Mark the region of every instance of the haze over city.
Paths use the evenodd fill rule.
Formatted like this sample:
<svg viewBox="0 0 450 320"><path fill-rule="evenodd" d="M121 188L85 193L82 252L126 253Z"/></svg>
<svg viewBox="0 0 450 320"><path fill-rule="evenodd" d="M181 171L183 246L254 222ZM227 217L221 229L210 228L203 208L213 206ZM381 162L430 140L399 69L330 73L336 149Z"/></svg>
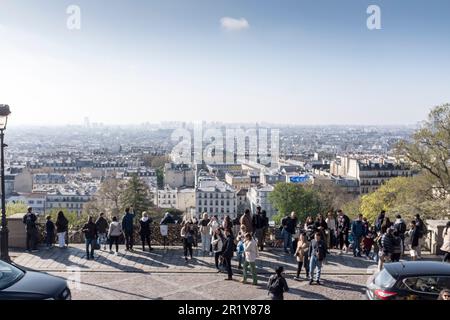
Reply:
<svg viewBox="0 0 450 320"><path fill-rule="evenodd" d="M0 102L10 104L13 115L9 125L15 126L27 124L40 125L83 124L84 118L107 124L139 124L144 122L179 121L267 122L309 125L322 124L414 124L425 118L430 108L450 100L448 81L450 62L448 58L450 23L447 16L450 8L448 1L414 1L406 5L391 1L375 1L381 10L381 30L369 30L366 26L368 1L331 2L327 1L183 1L179 0L157 1L50 1L5 0L0 2ZM67 7L77 5L81 11L80 30L67 29Z"/></svg>

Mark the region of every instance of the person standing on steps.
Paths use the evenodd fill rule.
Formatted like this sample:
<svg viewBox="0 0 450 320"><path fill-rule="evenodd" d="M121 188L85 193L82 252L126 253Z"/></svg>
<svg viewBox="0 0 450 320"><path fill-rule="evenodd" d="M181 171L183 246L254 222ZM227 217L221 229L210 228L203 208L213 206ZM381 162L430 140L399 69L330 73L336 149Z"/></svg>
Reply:
<svg viewBox="0 0 450 320"><path fill-rule="evenodd" d="M232 280L232 271L231 260L233 256L234 244L234 240L231 234L231 230L225 230L225 235L226 239L224 245L222 254L227 272L228 276L225 280Z"/></svg>
<svg viewBox="0 0 450 320"><path fill-rule="evenodd" d="M82 231L84 233L85 237L86 248L87 260L94 259L95 243L97 240L97 229L96 225L93 220L93 217L90 216L87 223L83 226Z"/></svg>
<svg viewBox="0 0 450 320"><path fill-rule="evenodd" d="M252 227L254 231L254 234L258 242L258 246L262 252L264 245L264 238L265 220L262 214L260 205L256 209L256 214L253 215L252 220Z"/></svg>
<svg viewBox="0 0 450 320"><path fill-rule="evenodd" d="M68 232L68 225L69 223L67 219L64 215L63 211L59 211L57 217L56 224L56 228L59 246L59 248L65 248L66 246L66 235Z"/></svg>
<svg viewBox="0 0 450 320"><path fill-rule="evenodd" d="M258 254L258 247L257 242L249 232L245 236L244 249L245 259L243 265L243 278L242 283L246 283L247 281L248 267L252 275L252 284L257 285L256 261Z"/></svg>
<svg viewBox="0 0 450 320"><path fill-rule="evenodd" d="M298 264L296 277L294 279L298 281L299 279L300 281L300 276L301 270L303 266L305 267L306 275L306 279L309 279L309 262L308 255L309 247L309 243L305 234L304 233L300 233L299 240L297 243L297 248L295 254Z"/></svg>
<svg viewBox="0 0 450 320"><path fill-rule="evenodd" d="M37 217L32 211L32 207L28 207L27 213L24 215L23 220L23 224L25 225L26 233L26 247L28 252L37 251L38 234L37 221Z"/></svg>
<svg viewBox="0 0 450 320"><path fill-rule="evenodd" d="M326 244L321 238L321 233L316 231L314 239L311 242L309 248L308 255L310 258L310 280L309 284L312 285L314 280L314 273L317 268L316 279L316 283L320 286L320 279L322 267L322 263L326 256L327 252Z"/></svg>
<svg viewBox="0 0 450 320"><path fill-rule="evenodd" d="M115 245L116 250L115 254L117 255L119 250L119 239L123 232L120 224L118 221L117 217L113 216L112 221L109 226L108 236L110 253L112 253L112 247L114 243Z"/></svg>
<svg viewBox="0 0 450 320"><path fill-rule="evenodd" d="M125 238L126 247L126 251L133 251L134 239L134 220L135 214L132 207L127 207L125 210L125 214L122 220L122 228L124 232ZM133 213L129 212L133 211Z"/></svg>
<svg viewBox="0 0 450 320"><path fill-rule="evenodd" d="M193 231L191 222L187 221L183 223L185 224L184 225L181 230L181 236L183 240L184 257L186 262L188 262L188 251L191 261L193 258L193 247L192 249L194 242L194 231Z"/></svg>
<svg viewBox="0 0 450 320"><path fill-rule="evenodd" d="M142 249L145 253L145 245L147 244L149 248L149 252L153 250L151 246L151 227L152 219L148 216L147 212L143 212L142 217L139 222L140 224L140 234L142 245Z"/></svg>
<svg viewBox="0 0 450 320"><path fill-rule="evenodd" d="M51 219L52 219L50 215L49 214L46 218L46 241L47 248L49 249L53 247L55 236L55 225Z"/></svg>
<svg viewBox="0 0 450 320"><path fill-rule="evenodd" d="M104 213L102 212L99 217L95 223L97 227L98 237L98 243L101 247L103 244L103 250L106 250L107 236L108 227L108 223L105 217L104 218Z"/></svg>
<svg viewBox="0 0 450 320"><path fill-rule="evenodd" d="M296 229L298 222L296 215L297 214L293 211L290 215L283 218L281 222L282 226L282 235L284 242L284 252L294 254L295 251L292 244L292 238L296 231Z"/></svg>
<svg viewBox="0 0 450 320"><path fill-rule="evenodd" d="M222 232L221 228L216 228L212 237L212 248L214 255L215 262L215 266L217 270L217 272L221 273L221 265L219 264L222 253L224 246L225 239L222 233Z"/></svg>
<svg viewBox="0 0 450 320"><path fill-rule="evenodd" d="M249 234L250 232L253 236L254 229L253 231L252 217L251 214L250 209L246 209L243 216L241 217L240 224L245 226L246 229Z"/></svg>
<svg viewBox="0 0 450 320"><path fill-rule="evenodd" d="M450 262L450 222L449 220L446 224L446 227L443 232L443 244L441 248L442 251L445 252L443 259L443 262Z"/></svg>
<svg viewBox="0 0 450 320"><path fill-rule="evenodd" d="M203 214L202 218L199 222L199 230L201 237L202 249L203 255L205 255L209 254L210 250L211 242L211 228L209 224L210 222L210 218L209 220L208 215L205 211Z"/></svg>
<svg viewBox="0 0 450 320"><path fill-rule="evenodd" d="M347 253L349 248L349 241L348 237L350 228L350 220L348 216L344 214L342 210L338 210L337 228L338 234L338 243L340 251L342 254L344 247L345 249L346 254Z"/></svg>
<svg viewBox="0 0 450 320"><path fill-rule="evenodd" d="M351 232L353 239L353 256L356 257L361 257L361 243L362 239L365 235L365 230L363 222L363 215L359 214L357 219L352 222L351 227Z"/></svg>

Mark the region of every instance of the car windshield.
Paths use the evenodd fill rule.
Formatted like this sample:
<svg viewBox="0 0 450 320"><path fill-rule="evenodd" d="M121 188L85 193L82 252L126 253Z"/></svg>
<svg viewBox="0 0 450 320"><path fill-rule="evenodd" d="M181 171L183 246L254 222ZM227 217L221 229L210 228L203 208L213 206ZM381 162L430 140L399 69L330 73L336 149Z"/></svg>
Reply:
<svg viewBox="0 0 450 320"><path fill-rule="evenodd" d="M2 261L0 261L0 290L2 290L10 286L20 279L24 274L25 273L21 270L13 266Z"/></svg>
<svg viewBox="0 0 450 320"><path fill-rule="evenodd" d="M380 287L385 288L390 288L394 285L396 281L386 269L383 269L377 276L375 279L375 284Z"/></svg>

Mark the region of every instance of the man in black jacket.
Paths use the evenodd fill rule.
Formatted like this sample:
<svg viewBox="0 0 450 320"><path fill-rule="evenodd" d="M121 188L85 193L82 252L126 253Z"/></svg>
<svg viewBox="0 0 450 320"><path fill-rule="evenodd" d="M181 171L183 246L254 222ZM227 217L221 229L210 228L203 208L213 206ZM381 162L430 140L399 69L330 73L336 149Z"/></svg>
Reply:
<svg viewBox="0 0 450 320"><path fill-rule="evenodd" d="M223 255L225 265L227 270L228 276L229 277L224 280L232 280L232 275L231 260L233 256L233 250L234 240L229 229L226 229L225 232L226 239L224 245L223 244L222 257Z"/></svg>
<svg viewBox="0 0 450 320"><path fill-rule="evenodd" d="M38 232L37 223L37 217L32 211L32 207L28 207L28 211L27 213L23 218L23 223L25 224L26 232L26 245L27 251L37 251Z"/></svg>
<svg viewBox="0 0 450 320"><path fill-rule="evenodd" d="M262 252L264 248L264 237L265 223L266 221L262 213L261 208L259 205L256 210L256 214L252 216L252 222L253 230L255 230L255 234L254 234L258 242L258 246Z"/></svg>
<svg viewBox="0 0 450 320"><path fill-rule="evenodd" d="M308 255L310 258L310 280L309 285L313 284L314 274L315 269L317 268L316 279L317 284L320 285L320 278L322 266L322 263L325 258L327 253L327 249L325 241L321 239L321 235L320 231L315 233L315 238L311 241L308 253Z"/></svg>
<svg viewBox="0 0 450 320"><path fill-rule="evenodd" d="M284 242L284 252L289 254L289 249L291 254L294 254L295 250L292 243L292 238L296 231L296 227L298 223L297 217L295 212L292 212L290 216L287 216L283 218L281 222L282 226L282 235Z"/></svg>
<svg viewBox="0 0 450 320"><path fill-rule="evenodd" d="M342 251L345 245L345 249L347 253L348 251L349 243L348 239L348 235L350 230L350 220L348 216L344 214L342 210L339 210L338 213L337 230L338 228L338 238L339 248L342 253Z"/></svg>
<svg viewBox="0 0 450 320"><path fill-rule="evenodd" d="M85 237L87 260L92 259L94 259L95 242L97 238L97 229L96 225L93 221L93 217L90 216L87 223L83 226L82 231L84 233ZM90 246L90 251L89 249Z"/></svg>
<svg viewBox="0 0 450 320"><path fill-rule="evenodd" d="M100 246L103 245L103 250L106 250L107 236L108 231L109 227L108 223L104 216L104 212L101 212L99 217L95 223L97 228L98 236L98 242Z"/></svg>

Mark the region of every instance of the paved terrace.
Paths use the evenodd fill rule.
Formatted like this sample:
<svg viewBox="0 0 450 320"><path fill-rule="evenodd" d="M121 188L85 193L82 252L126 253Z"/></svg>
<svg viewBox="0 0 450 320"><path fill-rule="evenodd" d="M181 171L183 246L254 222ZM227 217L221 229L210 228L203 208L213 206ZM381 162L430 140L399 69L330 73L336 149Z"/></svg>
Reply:
<svg viewBox="0 0 450 320"><path fill-rule="evenodd" d="M138 250L132 253L123 251L117 256L106 251L97 251L95 260L85 260L84 245L72 245L67 249L44 249L35 253L17 251L12 253L14 262L23 267L45 272L77 282L71 285L73 298L84 300L100 299L105 300L136 300L158 299L181 300L261 300L268 299L266 285L268 277L276 266L283 265L286 269L288 284L291 290L284 297L288 300L302 300L306 299L319 300L356 300L364 298L366 280L376 267L374 262L361 258L355 258L350 254L339 255L337 251L332 250L332 255L328 256L322 275L322 286L309 285L307 281L298 281L292 280L296 270L295 257L284 254L282 250L271 248L261 253L257 263L259 285L255 286L238 283L242 274L241 270L234 269L234 281L224 281L225 274L218 274L214 268L214 257L204 256L194 249L194 260L185 263L181 246L166 249L157 246L151 253ZM233 261L234 268L238 262ZM72 270L81 272L75 274Z"/></svg>

